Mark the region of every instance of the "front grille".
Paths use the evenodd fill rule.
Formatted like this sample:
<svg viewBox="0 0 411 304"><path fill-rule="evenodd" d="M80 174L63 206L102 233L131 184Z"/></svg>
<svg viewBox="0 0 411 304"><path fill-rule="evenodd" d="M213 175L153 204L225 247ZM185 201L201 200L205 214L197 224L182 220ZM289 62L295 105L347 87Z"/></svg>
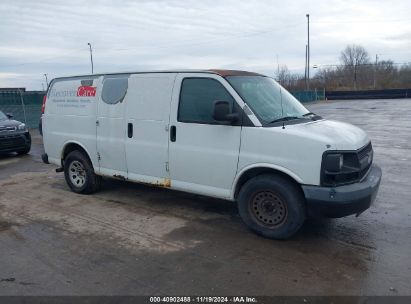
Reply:
<svg viewBox="0 0 411 304"><path fill-rule="evenodd" d="M338 186L347 184L351 184L359 181L363 179L367 174L372 164L373 158L373 151L372 146L370 141L370 143L356 151L337 151L332 153L340 153L344 155L344 162L345 166L341 172L327 172L322 169L321 182L322 186ZM323 155L323 162L325 157Z"/></svg>
<svg viewBox="0 0 411 304"><path fill-rule="evenodd" d="M8 127L4 126L0 126L0 133L7 132L13 132L17 130L17 127L13 126L12 127L6 126Z"/></svg>
<svg viewBox="0 0 411 304"><path fill-rule="evenodd" d="M3 149L9 149L11 148L24 146L26 142L24 138L20 135L8 135L4 136L0 136L0 150Z"/></svg>
<svg viewBox="0 0 411 304"><path fill-rule="evenodd" d="M357 153L359 160L363 159L368 156L369 153L372 152L372 146L371 141L369 144L359 150Z"/></svg>
<svg viewBox="0 0 411 304"><path fill-rule="evenodd" d="M367 173L372 164L373 158L373 151L371 143L371 141L368 145L361 149L357 152L359 164L360 171L359 172L359 179L362 179Z"/></svg>

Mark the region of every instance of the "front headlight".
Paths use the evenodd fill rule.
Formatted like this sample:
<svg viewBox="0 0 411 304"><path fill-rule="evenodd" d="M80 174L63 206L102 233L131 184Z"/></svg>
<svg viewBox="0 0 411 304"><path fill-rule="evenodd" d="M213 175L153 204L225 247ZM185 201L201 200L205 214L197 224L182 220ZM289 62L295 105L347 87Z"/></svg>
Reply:
<svg viewBox="0 0 411 304"><path fill-rule="evenodd" d="M327 151L323 154L321 170L321 185L326 186L335 186L353 183L361 180L367 173L372 163L373 152L371 142L365 146L357 150L343 151Z"/></svg>
<svg viewBox="0 0 411 304"><path fill-rule="evenodd" d="M343 166L344 158L342 154L328 154L325 159L325 164L324 162L325 170L328 172L340 172Z"/></svg>
<svg viewBox="0 0 411 304"><path fill-rule="evenodd" d="M325 186L333 186L345 184L349 183L354 182L359 179L360 168L357 152L347 151L342 152L326 152L323 157L322 169L321 178L321 184Z"/></svg>
<svg viewBox="0 0 411 304"><path fill-rule="evenodd" d="M23 123L19 125L18 126L18 130L21 131L26 131L27 129L25 124Z"/></svg>

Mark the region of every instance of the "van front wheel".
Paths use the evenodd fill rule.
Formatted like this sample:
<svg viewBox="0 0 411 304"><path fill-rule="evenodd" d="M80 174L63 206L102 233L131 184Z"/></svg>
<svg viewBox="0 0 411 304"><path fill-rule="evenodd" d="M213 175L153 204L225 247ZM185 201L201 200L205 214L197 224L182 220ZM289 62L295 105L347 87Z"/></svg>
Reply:
<svg viewBox="0 0 411 304"><path fill-rule="evenodd" d="M89 194L94 192L98 190L100 186L101 181L101 177L96 175L92 165L88 158L81 152L76 150L68 154L64 162L64 167L65 179L71 190L77 193L84 194Z"/></svg>
<svg viewBox="0 0 411 304"><path fill-rule="evenodd" d="M264 174L253 178L244 184L240 191L238 198L238 207L241 218L250 229L263 236L274 239L285 239L289 238L297 232L304 222L306 217L305 206L305 200L301 190L296 184L283 177L275 175Z"/></svg>

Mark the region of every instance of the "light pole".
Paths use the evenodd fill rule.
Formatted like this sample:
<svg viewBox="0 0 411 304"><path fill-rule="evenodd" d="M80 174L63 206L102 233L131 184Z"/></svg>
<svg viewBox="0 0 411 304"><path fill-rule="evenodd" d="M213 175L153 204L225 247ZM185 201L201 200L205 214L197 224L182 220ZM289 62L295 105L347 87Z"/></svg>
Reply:
<svg viewBox="0 0 411 304"><path fill-rule="evenodd" d="M306 43L305 48L305 72L304 76L305 88L307 91L307 52L308 48Z"/></svg>
<svg viewBox="0 0 411 304"><path fill-rule="evenodd" d="M47 87L48 89L48 80L46 72L44 75L45 77Z"/></svg>
<svg viewBox="0 0 411 304"><path fill-rule="evenodd" d="M310 86L310 28L309 24L310 24L309 14L306 14L307 20L307 90L309 90Z"/></svg>
<svg viewBox="0 0 411 304"><path fill-rule="evenodd" d="M90 43L88 43L90 52L91 67L91 71L93 75L94 73L93 61L92 52L92 47Z"/></svg>

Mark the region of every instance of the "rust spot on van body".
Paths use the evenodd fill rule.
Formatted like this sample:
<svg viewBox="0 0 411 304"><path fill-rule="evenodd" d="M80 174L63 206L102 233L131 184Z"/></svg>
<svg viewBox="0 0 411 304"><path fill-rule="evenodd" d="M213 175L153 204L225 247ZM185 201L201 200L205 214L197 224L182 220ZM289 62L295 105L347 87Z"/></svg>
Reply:
<svg viewBox="0 0 411 304"><path fill-rule="evenodd" d="M154 186L168 188L172 187L171 186L171 179L167 178L163 178L152 182L136 182L139 183ZM114 178L121 180L127 180L127 178L121 175L114 174L113 177Z"/></svg>
<svg viewBox="0 0 411 304"><path fill-rule="evenodd" d="M171 179L167 178L165 178L164 181L164 187L169 188L171 187Z"/></svg>
<svg viewBox="0 0 411 304"><path fill-rule="evenodd" d="M171 179L167 178L166 178L152 182L147 182L143 183L145 184L153 186L161 187L166 188L170 188L171 186Z"/></svg>

